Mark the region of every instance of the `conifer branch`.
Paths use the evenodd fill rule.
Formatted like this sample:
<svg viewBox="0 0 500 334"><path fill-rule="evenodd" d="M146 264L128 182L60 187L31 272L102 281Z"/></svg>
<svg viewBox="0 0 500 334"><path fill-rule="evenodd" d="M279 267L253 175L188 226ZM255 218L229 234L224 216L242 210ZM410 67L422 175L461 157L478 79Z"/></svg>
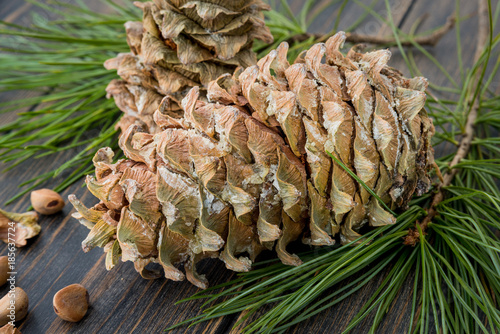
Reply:
<svg viewBox="0 0 500 334"><path fill-rule="evenodd" d="M427 215L422 221L418 223L424 234L429 224L438 213L437 206L445 199L445 188L451 185L453 180L460 170L454 167L462 161L468 154L475 134L474 127L477 118L480 105L480 96L473 95L472 99L469 102L472 106L467 118L463 135L458 146L457 152L448 166L448 170L443 176L443 180L437 189L432 201ZM488 4L487 0L478 0L478 36L474 58L474 63L478 63L488 42L489 26ZM415 229L411 229L405 239L404 244L414 246L419 242L419 232ZM476 72L475 77L473 81L475 85L480 85L480 82L484 67L487 66L487 61L480 65Z"/></svg>
<svg viewBox="0 0 500 334"><path fill-rule="evenodd" d="M426 36L417 36L412 40L402 40L400 41L403 46L411 46L415 43L427 46L435 46L444 35L453 28L456 22L455 16L451 15L447 20L445 24ZM382 37L356 33L352 33L346 32L346 42L356 44L361 43L365 43L379 45L392 45L396 44L395 38L391 36L382 36ZM286 41L290 43L307 41L311 37L319 42L324 41L333 35L336 32L332 32L327 34L313 33L303 33L292 36Z"/></svg>

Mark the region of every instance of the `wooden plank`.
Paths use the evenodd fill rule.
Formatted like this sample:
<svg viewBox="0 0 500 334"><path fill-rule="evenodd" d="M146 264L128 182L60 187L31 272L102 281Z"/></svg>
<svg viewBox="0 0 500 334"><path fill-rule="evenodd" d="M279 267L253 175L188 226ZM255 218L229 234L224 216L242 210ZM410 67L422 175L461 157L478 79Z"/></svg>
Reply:
<svg viewBox="0 0 500 334"><path fill-rule="evenodd" d="M69 216L73 209L68 205L61 214L41 218L42 232L25 247L17 251L18 285L26 290L30 298L30 311L26 319L19 323L21 332L27 333L156 333L171 325L199 314L200 301L193 301L176 306L174 303L195 293L198 289L187 282L173 282L162 279L147 281L137 275L131 263L119 263L110 273L105 270L102 250L93 250L86 254L81 249L81 243L89 231ZM362 291L308 320L290 329L289 333L340 333L385 277L381 274L365 286ZM75 324L64 322L57 317L52 309L52 297L60 289L72 283L81 283L89 289L91 306L87 316L80 322ZM441 25L453 9L453 1L410 0L400 2L401 9L392 14L400 27L407 31L415 20L427 12L432 13L422 26L421 31ZM28 178L51 169L66 160L74 151L61 154L53 158L27 162L7 174L0 174L0 204L17 191L17 186ZM379 333L402 333L407 331L413 286L407 282L378 329ZM453 53L454 35L450 31L439 45L428 50L457 77L456 61L449 56ZM211 284L223 283L235 276L225 268L221 261L206 260L199 265L199 272L206 274ZM238 317L227 317L199 325L186 331L199 333L238 333L242 327L230 331ZM16 22L25 17L30 7L21 2L2 0L0 4L0 17L7 17ZM320 13L311 26L311 32L327 32L333 27L335 16L333 7ZM445 83L441 75L420 55L416 53L416 62L427 77L439 84ZM361 9L352 2L348 2L340 23L340 28L346 28L360 16ZM76 184L62 194L66 198L69 193L76 193L87 206L93 205L96 201L90 193ZM474 20L465 22L462 31L464 45L474 45ZM376 24L374 19L369 19L356 30L361 33L375 33L381 26ZM406 69L403 60L396 48L392 48L393 56L389 65L401 69ZM24 196L21 200L6 209L21 212L29 206L28 196ZM367 318L357 327L357 332L364 333L369 329L371 319ZM474 12L474 3L464 2L462 15ZM302 1L292 0L290 5L295 12L300 10ZM382 0L374 9L379 13L383 13L385 6ZM100 8L98 0L87 1L93 8ZM0 96L1 100L22 96L9 94ZM7 254L6 246L1 244L0 255ZM0 295L7 293L7 287L0 287ZM472 51L464 59L469 64ZM173 332L183 333L187 330L183 328ZM7 122L3 114L0 123Z"/></svg>
<svg viewBox="0 0 500 334"><path fill-rule="evenodd" d="M311 24L309 28L310 32L321 33L325 33L330 32L334 28L340 7L340 3L324 9ZM354 31L361 34L383 36L391 35L392 31L386 24L381 22L376 18L369 14L364 21L356 27ZM339 30L348 29L366 10L353 1L349 1L345 6L339 21ZM399 26L403 21L413 5L418 0L403 0L401 1L391 2L391 12L394 22ZM384 1L375 1L375 4L372 10L382 17L386 18L387 12ZM292 1L294 10L300 10L303 2L298 0ZM329 3L332 1L324 0L317 3L311 12L316 8L321 8L325 3ZM364 1L364 5L370 5L372 1Z"/></svg>
<svg viewBox="0 0 500 334"><path fill-rule="evenodd" d="M417 33L442 26L450 15L454 13L455 9L455 1L427 1L420 3L418 1L413 10L408 17L403 28L404 31L409 31L415 21L425 16L426 18ZM477 1L460 1L461 12L460 16L469 18L460 23L462 50L462 57L465 68L469 68L472 64L476 44L477 28ZM437 45L431 48L426 48L433 57L445 68L455 81L460 82L460 70L458 66L456 35L454 29L445 35ZM449 82L445 75L423 54L414 50L415 59L417 66L424 76L431 82L441 86L453 87Z"/></svg>

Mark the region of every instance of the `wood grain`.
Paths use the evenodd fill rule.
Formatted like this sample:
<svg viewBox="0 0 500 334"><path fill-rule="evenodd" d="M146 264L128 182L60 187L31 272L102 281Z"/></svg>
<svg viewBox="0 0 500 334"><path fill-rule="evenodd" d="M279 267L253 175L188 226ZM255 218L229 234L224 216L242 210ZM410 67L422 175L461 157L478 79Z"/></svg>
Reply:
<svg viewBox="0 0 500 334"><path fill-rule="evenodd" d="M23 333L161 333L164 328L198 314L201 301L192 301L178 306L174 303L195 293L198 289L187 282L173 282L162 279L151 281L142 279L135 271L131 263L120 263L111 271L105 271L103 250L95 249L85 254L81 249L81 241L85 239L89 230L70 217L71 205L67 205L62 213L48 217L41 216L42 232L25 247L17 250L17 284L28 293L30 300L30 310L27 317L17 325ZM290 329L288 333L340 333L384 278L383 272L365 286L361 292L312 318ZM409 30L415 20L426 13L431 14L419 30L423 31L442 25L454 8L454 1L416 0L390 2L398 8L393 15L396 24L405 31ZM81 283L89 290L91 307L86 317L80 323L68 323L58 319L52 308L52 296L60 289L72 283ZM17 191L17 186L27 179L51 169L65 161L73 152L65 152L53 158L24 163L8 173L0 173L0 204ZM403 333L407 331L411 306L412 288L409 281L400 292L389 313L379 327L378 333ZM449 33L436 47L428 50L458 79L460 75L456 65L454 33ZM238 333L242 327L230 330L240 317L232 316L176 331L173 333ZM22 1L0 0L0 18L17 23L25 23L29 13L35 7ZM199 267L199 271L205 274L212 284L223 283L235 276L219 260L204 260ZM311 26L311 32L327 32L333 28L336 15L333 7L321 12ZM415 59L423 74L439 85L444 83L443 77L423 55L415 52ZM467 33L468 29L474 29L476 22L471 19L462 23L463 46L465 52L464 63L469 63L472 55L465 46L474 44L474 34ZM354 2L348 2L340 22L340 28L348 27L358 18L362 10ZM92 195L77 183L62 193L64 199L73 192L89 207L97 202ZM384 34L391 33L373 18L369 18L355 31L375 34L381 29ZM29 207L28 195L6 209L12 211L23 211ZM402 69L406 68L397 49L390 49L394 53L389 65ZM462 1L462 16L475 12L474 2ZM32 91L0 95L0 100L27 97ZM370 327L370 319L366 319L356 329L355 333L365 333ZM303 2L299 0L289 0L292 10L298 13ZM384 1L380 1L374 8L380 15L385 13ZM16 115L1 115L0 124L6 123ZM85 1L93 8L98 9L101 3L97 0ZM0 256L8 252L3 243L0 247ZM7 287L1 287L0 295L7 293ZM328 1L318 0L317 5ZM0 165L0 170L5 169L6 165Z"/></svg>

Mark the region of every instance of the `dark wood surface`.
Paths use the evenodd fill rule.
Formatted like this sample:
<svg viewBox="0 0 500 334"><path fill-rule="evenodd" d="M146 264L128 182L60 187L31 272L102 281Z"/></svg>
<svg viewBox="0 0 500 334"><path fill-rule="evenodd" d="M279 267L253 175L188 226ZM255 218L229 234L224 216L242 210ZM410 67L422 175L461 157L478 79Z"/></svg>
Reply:
<svg viewBox="0 0 500 334"><path fill-rule="evenodd" d="M17 251L17 284L27 292L30 300L29 312L26 318L18 323L19 328L24 334L53 333L161 333L164 328L198 314L201 302L194 301L178 305L173 304L199 290L187 282L173 282L162 279L151 281L142 279L135 271L131 262L120 263L109 273L104 266L104 254L100 248L85 254L81 249L81 241L86 237L88 230L71 217L72 207L68 204L62 213L52 216L42 216L40 220L42 230L39 236L31 240L27 246ZM383 273L367 284L361 292L311 319L290 329L289 333L340 333L383 279ZM393 18L401 29L409 31L417 20L428 14L418 31L425 31L442 25L455 9L455 0L392 0ZM55 315L52 306L53 295L60 289L72 283L80 283L89 290L91 307L86 317L78 323L64 322ZM53 158L28 162L7 173L0 173L0 204L17 192L18 185L29 178L58 166L73 152L68 152ZM378 333L403 333L407 331L411 305L412 290L410 284L406 284L379 328ZM475 45L476 17L476 1L461 0L461 17L471 16L461 24L463 58L465 65L471 62ZM454 31L447 34L436 47L426 49L458 80L460 75L457 63ZM29 13L35 9L31 4L16 0L0 0L0 19L21 24L29 24ZM232 316L199 325L189 329L179 329L174 333L238 333L239 329L231 330L239 316ZM205 274L212 285L224 282L235 276L225 268L221 261L207 260L200 265L199 271ZM446 79L427 58L415 51L415 59L423 74L436 84L444 84ZM310 28L311 32L325 32L332 29L336 15L331 8L321 13ZM391 30L373 18L367 18L356 31L360 33L388 35ZM340 28L347 27L357 19L362 10L353 2L349 2L341 19ZM78 183L62 193L65 198L73 192L88 206L95 204L95 198ZM1 206L7 210L20 212L29 208L29 195L7 207ZM393 55L389 65L400 69L409 74L397 49L392 49ZM32 91L0 95L0 101L30 96ZM369 329L371 319L366 319L354 332L363 333ZM386 15L384 1L380 1L374 8L382 16ZM303 0L289 0L293 10L298 13ZM0 114L0 125L14 118L15 114ZM99 0L85 1L96 9L100 8ZM0 256L8 252L3 243L0 247ZM0 290L2 297L8 288L4 286ZM0 170L6 169L7 165L0 165Z"/></svg>

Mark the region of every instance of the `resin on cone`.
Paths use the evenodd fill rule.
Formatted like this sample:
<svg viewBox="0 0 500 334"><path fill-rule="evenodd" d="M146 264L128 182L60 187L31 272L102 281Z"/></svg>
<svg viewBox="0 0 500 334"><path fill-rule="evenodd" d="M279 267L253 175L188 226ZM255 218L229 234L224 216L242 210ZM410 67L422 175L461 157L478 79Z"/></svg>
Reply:
<svg viewBox="0 0 500 334"><path fill-rule="evenodd" d="M262 11L271 8L260 0L243 1L223 0L196 1L176 0L156 0L152 2L135 2L143 11L143 22L129 22L125 23L127 39L131 52L122 54L105 62L106 69L116 69L121 79L112 80L107 88L108 96L114 97L116 105L125 113L118 125L124 132L132 123L140 124L147 132L154 133L159 129L154 120L154 114L161 104L159 113L177 119L183 117L179 103L190 87L204 86L224 73L232 73L238 66L247 67L256 64L256 55L251 49L254 40L259 39L269 44L274 40L269 30L265 25Z"/></svg>
<svg viewBox="0 0 500 334"><path fill-rule="evenodd" d="M284 264L300 266L301 260L287 249L290 242L297 240L316 246L334 244L336 239L344 243L354 240L370 229L397 222L390 212L325 152L330 153L354 173L392 210L404 209L413 195L421 195L430 188L429 170L433 167L433 151L430 141L435 129L424 108L427 81L421 77L406 79L396 70L387 66L390 54L387 50L360 53L352 48L345 57L339 50L345 39L345 33L338 33L326 42L314 45L290 65L286 59L288 45L284 43L253 66L222 76L208 84L208 102L199 99L199 87L192 88L182 102L182 117L172 122L168 115L156 114L158 132L152 135L137 125L130 126L120 139L120 146L127 158L112 164L113 152L108 148L101 149L94 158L96 174L87 178L87 187L101 202L91 209L84 207L73 195L70 199L78 211L74 216L92 230L83 244L84 250L103 246L107 254L106 265L109 270L120 259L133 261L137 270L145 277L156 277L160 274L144 269L149 262L157 262L163 266L166 277L173 280L187 279L201 288L207 287L206 278L196 272L196 262L205 257L219 257L231 271L248 271L257 255L264 249L274 250ZM185 274L177 268L184 263Z"/></svg>

